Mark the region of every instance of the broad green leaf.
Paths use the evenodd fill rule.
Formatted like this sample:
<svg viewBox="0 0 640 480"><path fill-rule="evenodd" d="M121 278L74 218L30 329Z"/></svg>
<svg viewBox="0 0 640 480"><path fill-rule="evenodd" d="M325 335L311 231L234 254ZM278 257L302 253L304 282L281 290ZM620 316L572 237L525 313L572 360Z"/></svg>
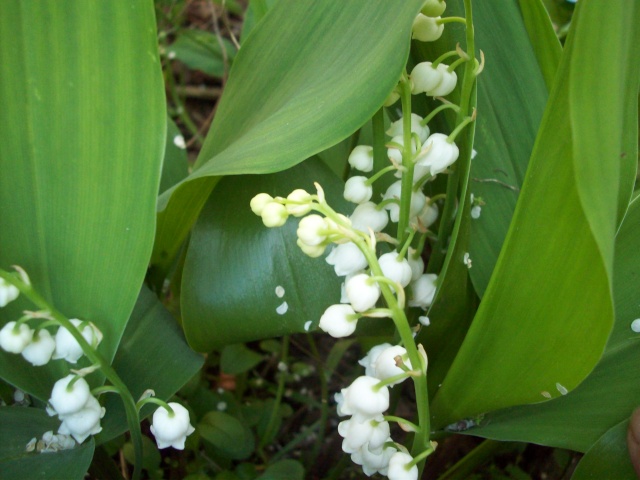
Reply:
<svg viewBox="0 0 640 480"><path fill-rule="evenodd" d="M175 41L167 48L167 53L170 58L176 58L192 69L200 70L209 75L217 77L223 77L234 57L236 52L234 45L228 40L222 37L218 38L214 33L201 30L191 29L179 31ZM224 47L226 52L223 54L221 43Z"/></svg>
<svg viewBox="0 0 640 480"><path fill-rule="evenodd" d="M574 18L573 28L536 144L511 228L487 291L458 355L434 400L432 408L435 425L441 427L455 420L504 407L543 400L541 392L554 390L556 383L571 391L587 376L601 355L613 320L610 276L613 266L613 242L618 205L619 159L621 145L621 119L626 111L621 96L577 96L587 82L582 69L598 66L608 50L582 39L594 33L587 28L597 12L599 32L619 29L619 18L606 2L585 2L578 10L587 14ZM615 81L623 85L630 73L626 66L627 54L614 56L607 64ZM589 136L594 137L608 135L608 140L598 147L596 156L575 145ZM606 104L607 115L612 126L574 115L574 111L598 112ZM628 54L632 21L627 22L622 34L616 34L619 49ZM601 198L587 202L581 193L588 187L600 193ZM601 164L609 165L614 174L601 172ZM575 62L576 57L590 59L592 63ZM633 2L626 2L628 12L634 12ZM614 220L606 221L603 210Z"/></svg>
<svg viewBox="0 0 640 480"><path fill-rule="evenodd" d="M480 427L469 431L475 435L503 440L514 439L586 452L608 429L629 416L640 403L640 386L637 380L640 373L640 336L629 328L632 321L640 316L640 307L637 300L637 279L640 274L640 252L637 247L640 242L640 198L632 202L616 239L616 250L614 286L616 321L602 359L586 380L568 395L562 396L554 387L548 390L555 400L539 404L518 406L492 413L486 416Z"/></svg>
<svg viewBox="0 0 640 480"><path fill-rule="evenodd" d="M630 460L626 442L628 418L609 430L594 444L580 461L572 476L572 480L604 479L627 480L637 480L638 477L634 470Z"/></svg>
<svg viewBox="0 0 640 480"><path fill-rule="evenodd" d="M562 54L562 47L552 25L551 20L542 0L518 0L524 23L530 38L531 42L548 90L552 88L555 76Z"/></svg>
<svg viewBox="0 0 640 480"><path fill-rule="evenodd" d="M0 19L0 227L0 268L16 264L26 268L36 289L65 315L93 321L105 335L99 349L108 360L112 359L144 278L153 242L155 211L166 124L165 98L157 50L153 3L134 0L110 2L9 1L4 2ZM28 368L22 358L0 353L0 377L42 399L47 399L53 379L61 377L68 367L61 361L36 369ZM21 310L34 308L24 299L0 311L0 325L16 318Z"/></svg>
<svg viewBox="0 0 640 480"><path fill-rule="evenodd" d="M303 254L296 244L297 219L291 217L283 227L268 229L249 207L251 198L262 191L274 196L286 196L295 188L303 188L310 192L316 192L312 181L319 181L332 205L343 213L349 213L346 201L342 197L343 183L317 159L312 159L284 172L268 175L225 177L213 192L193 230L183 272L182 299L183 328L190 344L195 350L206 351L226 345L296 332L315 329L324 310L340 298L340 280L335 274L333 268L321 259L314 259ZM281 298L275 293L279 285L285 290Z"/></svg>
<svg viewBox="0 0 640 480"><path fill-rule="evenodd" d="M480 217L471 221L469 252L474 266L468 271L479 296L484 294L507 233L513 214L547 98L547 89L516 2L501 0L498 7L494 2L474 2L474 19L477 47L485 53L487 65L478 79L478 113L474 146L477 153L472 162L470 191L476 198L480 198L487 204L482 206Z"/></svg>
<svg viewBox="0 0 640 480"><path fill-rule="evenodd" d="M217 411L212 411L205 415L203 419L198 423L197 430L201 437L206 441L212 444L220 455L233 459L239 460L248 458L253 453L255 441L251 430L244 424L236 418L226 413Z"/></svg>
<svg viewBox="0 0 640 480"><path fill-rule="evenodd" d="M176 188L162 195L159 201L159 225L152 263L165 270L185 238L220 175L269 173L286 169L346 138L372 116L398 81L408 54L411 24L423 1L380 2L373 6L366 0L354 0L346 3L329 0L281 0L272 7L247 38L235 60L213 124L198 159L196 171Z"/></svg>
<svg viewBox="0 0 640 480"><path fill-rule="evenodd" d="M48 416L43 410L23 407L0 407L0 478L13 479L40 479L45 480L62 478L71 480L84 478L92 459L94 450L94 442L91 437L82 444L72 449L55 452L26 452L26 445L34 438L39 441L45 432L58 430L59 422L57 418Z"/></svg>
<svg viewBox="0 0 640 480"><path fill-rule="evenodd" d="M203 358L191 350L186 343L182 332L175 319L146 287L142 288L136 304L113 362L113 367L137 400L146 389L153 389L157 397L167 400L191 378L197 373L203 363ZM98 444L106 442L127 429L125 413L120 397L112 394L106 397L105 405L107 413L103 421L103 430L98 438ZM141 418L147 415L157 408L149 404L142 409Z"/></svg>

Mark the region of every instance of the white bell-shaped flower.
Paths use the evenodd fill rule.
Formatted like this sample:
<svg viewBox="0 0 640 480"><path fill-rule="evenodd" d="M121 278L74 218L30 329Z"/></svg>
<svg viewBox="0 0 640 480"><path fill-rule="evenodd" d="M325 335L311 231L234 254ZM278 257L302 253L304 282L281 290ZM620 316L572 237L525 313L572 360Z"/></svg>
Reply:
<svg viewBox="0 0 640 480"><path fill-rule="evenodd" d="M371 199L373 191L372 186L366 183L368 179L362 176L355 176L348 179L345 184L344 194L343 195L346 200L358 204L367 202Z"/></svg>
<svg viewBox="0 0 640 480"><path fill-rule="evenodd" d="M354 276L345 283L346 294L353 308L357 312L363 312L374 307L381 293L380 286L368 275L363 273Z"/></svg>
<svg viewBox="0 0 640 480"><path fill-rule="evenodd" d="M425 42L429 42L437 40L441 37L444 30L444 24L438 24L437 22L441 17L429 17L419 12L413 23L412 30L412 38Z"/></svg>
<svg viewBox="0 0 640 480"><path fill-rule="evenodd" d="M413 191L411 194L410 213L410 217L414 217L417 216L424 206L426 202L426 196L420 191ZM401 196L401 180L400 180L391 184L383 196L383 199L388 199L395 198L399 200ZM384 208L388 210L391 221L395 223L399 222L400 206L396 203L388 203Z"/></svg>
<svg viewBox="0 0 640 480"><path fill-rule="evenodd" d="M409 306L418 307L425 309L430 306L433 301L437 287L436 284L437 278L437 274L422 274L416 281L411 284L412 288L412 294L408 302Z"/></svg>
<svg viewBox="0 0 640 480"><path fill-rule="evenodd" d="M387 474L390 459L396 450L392 447L388 447L378 452L372 452L366 444L361 449L351 455L352 462L362 466L364 472L367 476L371 476L378 472L382 475Z"/></svg>
<svg viewBox="0 0 640 480"><path fill-rule="evenodd" d="M0 308L5 306L12 301L13 301L19 296L19 292L18 288L8 282L4 278L0 278Z"/></svg>
<svg viewBox="0 0 640 480"><path fill-rule="evenodd" d="M64 327L60 327L57 332L55 337L56 349L52 359L63 359L70 363L75 364L84 353L81 347L68 330ZM102 339L103 335L93 323L90 322L82 328L81 334L90 345L96 348ZM84 322L78 319L71 319L70 321L76 328Z"/></svg>
<svg viewBox="0 0 640 480"><path fill-rule="evenodd" d="M286 209L289 214L298 217L305 215L311 211L311 195L303 189L296 189L287 196L287 200L295 202L301 202L301 204L297 204L295 203L286 205Z"/></svg>
<svg viewBox="0 0 640 480"><path fill-rule="evenodd" d="M154 413L152 420L151 431L155 437L158 448L163 449L168 447L172 447L179 450L183 450L185 445L186 437L195 431L194 427L190 423L190 419L188 410L180 404L171 401L168 405L173 409L173 414L163 407L158 408Z"/></svg>
<svg viewBox="0 0 640 480"><path fill-rule="evenodd" d="M456 161L459 155L459 150L456 144L447 140L448 136L440 133L434 133L428 138L419 155L416 161L418 165L429 167L432 176L442 172Z"/></svg>
<svg viewBox="0 0 640 480"><path fill-rule="evenodd" d="M4 326L0 331L0 348L8 352L19 354L26 348L31 341L33 336L33 331L26 323L19 323L16 329L16 321L11 321L4 325Z"/></svg>
<svg viewBox="0 0 640 480"><path fill-rule="evenodd" d="M457 83L457 74L453 71L448 70L449 66L441 63L436 68L442 75L441 80L435 87L425 92L429 96L438 97L438 96L442 97L447 95L453 91Z"/></svg>
<svg viewBox="0 0 640 480"><path fill-rule="evenodd" d="M412 270L407 260L398 258L399 253L394 250L394 251L381 255L378 261L384 275L386 277L398 283L403 287L405 287L410 283L412 275Z"/></svg>
<svg viewBox="0 0 640 480"><path fill-rule="evenodd" d="M383 419L382 415L360 422L351 419L340 422L338 426L338 432L343 438L342 448L344 452L350 454L354 453L367 443L370 451L381 451L383 444L390 439L390 427L388 422Z"/></svg>
<svg viewBox="0 0 640 480"><path fill-rule="evenodd" d="M82 443L88 436L98 434L102 429L99 421L105 416L105 408L101 406L95 397L89 396L87 402L79 411L65 415L58 415L62 423L58 429L58 433L73 436L78 443Z"/></svg>
<svg viewBox="0 0 640 480"><path fill-rule="evenodd" d="M368 352L366 356L361 359L358 363L365 368L365 375L378 378L376 374L375 367L375 363L378 357L383 351L392 346L391 344L387 343L382 343L384 344L377 345L371 348Z"/></svg>
<svg viewBox="0 0 640 480"><path fill-rule="evenodd" d="M358 317L351 305L345 304L336 304L327 308L321 317L319 323L319 328L335 338L341 338L351 335L356 329Z"/></svg>
<svg viewBox="0 0 640 480"><path fill-rule="evenodd" d="M389 408L389 391L386 386L376 387L381 380L373 377L361 376L354 380L350 386L341 390L341 396L342 402L339 402L339 412L343 415L352 415L355 420L361 422L379 416Z"/></svg>
<svg viewBox="0 0 640 480"><path fill-rule="evenodd" d="M428 201L425 204L425 205L419 214L418 217L423 225L428 228L435 223L437 219L439 214L439 209L436 203L429 204Z"/></svg>
<svg viewBox="0 0 640 480"><path fill-rule="evenodd" d="M262 220L265 226L271 228L275 227L279 227L285 224L288 218L288 214L287 210L285 206L279 203L275 202L268 203L262 208L261 215Z"/></svg>
<svg viewBox="0 0 640 480"><path fill-rule="evenodd" d="M352 227L363 232L368 233L370 229L376 232L380 232L387 226L389 219L388 212L384 209L377 209L377 205L372 202L364 202L357 206L350 217L352 223Z"/></svg>
<svg viewBox="0 0 640 480"><path fill-rule="evenodd" d="M34 335L31 342L27 345L21 353L23 357L26 360L34 366L41 366L47 364L50 360L56 347L56 344L50 333L45 329L39 329Z"/></svg>
<svg viewBox="0 0 640 480"><path fill-rule="evenodd" d="M412 273L411 281L416 281L424 272L425 265L423 260L420 255L416 255L415 249L409 247L409 253L407 257L407 260L411 269Z"/></svg>
<svg viewBox="0 0 640 480"><path fill-rule="evenodd" d="M387 150L388 157L393 163L401 165L402 163L402 149L395 146L390 146ZM404 139L403 135L397 135L391 139L391 143L396 144L401 146L404 145ZM411 143L412 148L412 152L414 156L417 151L417 146L414 138L412 138Z"/></svg>
<svg viewBox="0 0 640 480"><path fill-rule="evenodd" d="M430 133L429 127L421 124L423 117L413 113L411 115L411 131L416 134L422 144L427 139ZM386 134L392 137L399 138L397 137L403 138L403 119L401 118L396 121L391 123L390 127L386 132Z"/></svg>
<svg viewBox="0 0 640 480"><path fill-rule="evenodd" d="M77 375L70 374L56 382L53 387L51 397L48 402L54 412L49 411L50 415L58 414L59 415L68 415L79 411L86 405L91 395L89 386L85 379L80 376L70 387L69 384Z"/></svg>
<svg viewBox="0 0 640 480"><path fill-rule="evenodd" d="M357 170L364 172L371 172L373 169L373 147L365 145L359 145L354 148L348 158L348 162L351 167Z"/></svg>
<svg viewBox="0 0 640 480"><path fill-rule="evenodd" d="M438 86L442 80L442 72L438 70L438 68L432 66L432 62L419 62L413 69L410 75L411 85L411 90L412 94L426 93L426 92L430 91Z"/></svg>
<svg viewBox="0 0 640 480"><path fill-rule="evenodd" d="M412 465L408 470L407 467L413 460L413 458L410 454L399 451L396 451L391 457L389 461L387 475L389 480L418 480L418 466Z"/></svg>
<svg viewBox="0 0 640 480"><path fill-rule="evenodd" d="M254 196L250 202L250 207L255 215L261 216L263 210L266 205L273 202L274 198L265 193L260 193Z"/></svg>
<svg viewBox="0 0 640 480"><path fill-rule="evenodd" d="M375 368L376 379L385 380L391 377L405 373L402 369L397 366L395 358L398 356L402 357L403 362L407 368L411 369L411 364L407 357L407 353L404 347L396 345L397 346L391 346L380 353L376 359L374 370ZM389 385L395 385L404 381L407 377L397 380Z"/></svg>
<svg viewBox="0 0 640 480"><path fill-rule="evenodd" d="M421 9L421 13L427 16L432 17L437 17L441 16L444 12L446 8L446 2L443 0L425 0L425 1Z"/></svg>
<svg viewBox="0 0 640 480"><path fill-rule="evenodd" d="M313 214L305 217L300 220L297 231L298 240L306 245L311 246L316 246L326 241L327 225L323 216Z"/></svg>
<svg viewBox="0 0 640 480"><path fill-rule="evenodd" d="M334 266L334 269L337 276L345 276L367 267L368 263L364 255L356 245L352 242L345 243L335 246L326 258L327 263Z"/></svg>

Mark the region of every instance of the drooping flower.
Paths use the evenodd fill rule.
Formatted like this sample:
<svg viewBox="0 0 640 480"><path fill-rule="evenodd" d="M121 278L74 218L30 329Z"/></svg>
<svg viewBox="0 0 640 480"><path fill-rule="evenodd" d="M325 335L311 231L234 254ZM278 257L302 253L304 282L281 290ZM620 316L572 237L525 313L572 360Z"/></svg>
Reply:
<svg viewBox="0 0 640 480"><path fill-rule="evenodd" d="M358 204L368 202L371 198L373 191L372 186L366 183L368 179L363 176L355 176L348 179L345 184L344 194L343 195L346 200Z"/></svg>
<svg viewBox="0 0 640 480"><path fill-rule="evenodd" d="M362 421L373 418L381 414L389 408L389 389L385 386L378 387L380 380L374 377L360 376L354 380L350 386L341 390L339 398L337 395L338 403L338 413L341 415L352 415L356 421Z"/></svg>
<svg viewBox="0 0 640 480"><path fill-rule="evenodd" d="M413 23L412 30L412 38L425 42L429 42L437 40L441 37L444 30L444 24L439 24L440 17L429 17L419 12Z"/></svg>
<svg viewBox="0 0 640 480"><path fill-rule="evenodd" d="M422 125L423 118L417 114L411 113L411 131L416 134L422 144L427 139L430 133L430 128L426 125ZM404 127L402 117L396 121L391 123L389 129L387 129L386 134L392 137L399 138L403 138Z"/></svg>
<svg viewBox="0 0 640 480"><path fill-rule="evenodd" d="M165 407L160 407L154 412L152 420L151 431L155 437L159 449L163 449L168 447L172 447L179 450L183 450L185 445L186 437L196 430L190 423L190 419L188 410L180 404L171 401L168 405L174 410L172 414Z"/></svg>
<svg viewBox="0 0 640 480"><path fill-rule="evenodd" d="M320 319L319 328L335 338L340 338L348 336L354 332L357 325L358 317L351 305L343 304L336 304L327 308Z"/></svg>
<svg viewBox="0 0 640 480"><path fill-rule="evenodd" d="M374 369L375 369L376 379L385 380L391 377L405 373L402 369L397 366L395 358L398 356L402 357L406 357L407 353L406 349L401 346L397 345L395 346L391 346L381 352L376 359ZM403 358L403 362L407 368L411 369L411 362L407 359ZM395 385L404 381L407 377L397 380L389 385Z"/></svg>
<svg viewBox="0 0 640 480"><path fill-rule="evenodd" d="M391 344L387 343L382 343L384 344L377 345L371 348L368 352L366 356L361 359L358 363L365 368L365 375L378 378L376 374L375 363L378 357L383 351L392 346Z"/></svg>
<svg viewBox="0 0 640 480"><path fill-rule="evenodd" d="M386 277L398 283L403 287L405 287L410 283L412 275L411 267L406 259L398 259L399 253L394 250L394 251L381 255L378 261L384 275Z"/></svg>
<svg viewBox="0 0 640 480"><path fill-rule="evenodd" d="M382 415L360 422L351 419L340 422L338 426L338 432L343 438L342 448L345 453L353 454L366 444L371 451L381 451L383 444L390 439L390 430L389 423L383 419Z"/></svg>
<svg viewBox="0 0 640 480"><path fill-rule="evenodd" d="M411 284L412 288L412 294L408 302L409 306L418 307L425 309L430 306L434 298L437 286L436 287L437 275L435 274L422 274L416 281Z"/></svg>
<svg viewBox="0 0 640 480"><path fill-rule="evenodd" d="M424 206L426 202L426 196L420 191L413 191L411 194L410 211L409 216L413 217L417 216ZM383 197L385 200L394 198L399 200L401 196L401 180L397 181L389 186ZM400 207L398 203L388 203L384 208L388 210L391 221L396 223L399 221L400 211Z"/></svg>
<svg viewBox="0 0 640 480"><path fill-rule="evenodd" d="M80 345L67 329L61 326L58 330L55 337L56 349L52 359L65 359L67 362L75 364L84 353ZM101 341L103 336L99 329L90 321L82 329L80 333L93 348L96 348ZM84 322L76 318L69 321L77 328Z"/></svg>
<svg viewBox="0 0 640 480"><path fill-rule="evenodd" d="M0 348L8 352L18 354L22 352L32 340L33 335L33 331L27 324L23 323L18 324L16 329L16 321L11 321L4 325L4 326L0 331Z"/></svg>
<svg viewBox="0 0 640 480"><path fill-rule="evenodd" d="M316 214L312 214L305 217L300 220L297 231L298 240L306 245L311 246L315 246L325 242L327 235L327 224L322 216Z"/></svg>
<svg viewBox="0 0 640 480"><path fill-rule="evenodd" d="M413 461L413 457L407 453L396 451L391 457L388 464L388 470L387 475L389 480L418 480L418 469L416 465L412 465L408 470L407 466Z"/></svg>
<svg viewBox="0 0 640 480"><path fill-rule="evenodd" d="M363 273L354 276L345 283L345 288L347 297L354 310L357 312L363 312L374 307L380 295L381 291L379 285L368 275Z"/></svg>
<svg viewBox="0 0 640 480"><path fill-rule="evenodd" d="M417 159L417 165L428 167L432 176L442 172L456 161L459 155L459 150L457 146L454 142L449 142L447 135L439 133L434 133L428 138Z"/></svg>
<svg viewBox="0 0 640 480"><path fill-rule="evenodd" d="M376 203L370 202L366 202L358 205L353 212L350 217L352 223L352 227L368 234L369 228L375 232L380 232L388 225L389 217L385 209L377 209Z"/></svg>
<svg viewBox="0 0 640 480"><path fill-rule="evenodd" d="M444 12L446 8L446 2L443 0L425 0L425 1L421 9L421 13L427 16L432 17L437 17L441 16Z"/></svg>
<svg viewBox="0 0 640 480"><path fill-rule="evenodd" d="M78 378L75 374L70 374L55 383L48 403L52 409L47 409L51 417L56 414L61 415L68 415L80 411L87 403L91 395L89 385L83 377ZM71 385L70 384L74 378L77 378Z"/></svg>
<svg viewBox="0 0 640 480"><path fill-rule="evenodd" d="M353 242L350 242L335 246L326 258L327 263L334 266L334 269L337 276L345 276L367 267L368 263L364 255L357 246Z"/></svg>
<svg viewBox="0 0 640 480"><path fill-rule="evenodd" d="M424 272L425 265L421 255L416 255L415 249L409 247L409 251L407 256L407 260L411 269L412 273L411 281L416 281Z"/></svg>
<svg viewBox="0 0 640 480"><path fill-rule="evenodd" d="M62 415L58 415L62 423L58 429L58 433L73 436L78 443L82 443L88 436L98 434L102 429L99 421L105 416L105 408L101 406L95 397L90 396L83 407L79 410L70 414Z"/></svg>
<svg viewBox="0 0 640 480"><path fill-rule="evenodd" d="M348 162L351 167L357 170L364 172L371 172L373 168L373 147L365 145L359 145L354 148L348 158Z"/></svg>
<svg viewBox="0 0 640 480"><path fill-rule="evenodd" d="M390 459L396 450L392 447L388 447L378 452L372 452L366 444L356 452L351 455L352 462L362 466L364 472L367 476L371 476L378 472L383 475L387 474Z"/></svg>
<svg viewBox="0 0 640 480"><path fill-rule="evenodd" d="M0 308L5 306L12 301L13 301L19 296L19 292L18 288L11 284L7 282L4 278L0 278Z"/></svg>
<svg viewBox="0 0 640 480"><path fill-rule="evenodd" d="M42 366L49 362L57 345L48 330L44 329L40 329L35 332L31 341L24 349L21 353L24 358L34 366Z"/></svg>

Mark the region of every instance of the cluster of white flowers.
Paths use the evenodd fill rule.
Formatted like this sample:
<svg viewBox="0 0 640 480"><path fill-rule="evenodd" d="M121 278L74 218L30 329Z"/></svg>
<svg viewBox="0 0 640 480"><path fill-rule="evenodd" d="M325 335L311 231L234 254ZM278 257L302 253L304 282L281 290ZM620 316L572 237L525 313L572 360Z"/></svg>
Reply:
<svg viewBox="0 0 640 480"><path fill-rule="evenodd" d="M105 416L105 409L92 393L88 384L83 375L93 372L96 367L90 367L66 376L55 383L46 409L50 416L57 416L61 422L57 436L51 431L45 433L40 441L33 439L27 444L27 451L49 452L72 448L76 445L73 439L80 444L91 435L95 435L102 431L100 420ZM7 322L0 331L0 348L11 353L20 354L30 363L35 366L43 366L53 359L62 359L71 364L75 364L86 353L67 327L59 326L54 338L44 325L31 329L27 322L38 319L47 320L51 323L58 323L47 311L27 312L20 320ZM162 405L155 411L151 428L159 448L173 447L177 449L184 449L186 437L195 431L194 427L190 424L189 413L181 404L156 401ZM94 350L103 339L103 333L91 322L71 318L70 323ZM19 289L0 276L0 308L19 297ZM24 271L16 267L24 283L30 285L28 277Z"/></svg>
<svg viewBox="0 0 640 480"><path fill-rule="evenodd" d="M356 378L352 384L335 395L339 416L351 415L350 418L341 422L338 427L338 432L343 438L342 449L350 455L353 462L362 466L364 473L369 476L378 473L388 476L391 480L416 479L418 474L417 466L413 464L413 458L407 453L398 449L398 445L391 439L389 422L384 419L384 412L389 408L389 388L405 380L411 367L405 349L400 346L394 346L385 343L372 348L359 363L365 367L365 375Z"/></svg>
<svg viewBox="0 0 640 480"><path fill-rule="evenodd" d="M69 331L63 326L59 326L54 338L46 328L31 329L27 324L28 321L37 318L49 318L46 313L40 313L36 312L26 316L22 320L8 322L0 331L0 348L8 352L22 355L24 359L35 366L41 366L46 364L52 359L63 359L70 363L75 364L83 354L82 348ZM80 332L87 342L95 348L102 341L102 333L93 323L76 319L69 320Z"/></svg>

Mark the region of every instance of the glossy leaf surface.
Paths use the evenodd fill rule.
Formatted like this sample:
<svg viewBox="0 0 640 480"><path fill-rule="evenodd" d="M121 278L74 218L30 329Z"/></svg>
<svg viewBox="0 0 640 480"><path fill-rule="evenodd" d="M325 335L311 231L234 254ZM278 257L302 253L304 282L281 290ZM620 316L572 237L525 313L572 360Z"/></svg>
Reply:
<svg viewBox="0 0 640 480"><path fill-rule="evenodd" d="M235 60L213 124L198 159L196 171L180 185L159 199L159 228L152 263L166 267L176 253L220 175L269 173L286 169L346 138L372 116L398 81L407 57L411 25L423 1L413 0L400 3L377 2L374 9L367 0L356 0L345 3L328 0L284 0L276 3L253 29Z"/></svg>
<svg viewBox="0 0 640 480"><path fill-rule="evenodd" d="M541 392L553 390L557 384L570 391L586 377L601 355L613 320L611 289L613 261L613 244L618 206L619 162L622 147L621 128L625 110L623 94L608 92L603 98L584 95L589 86L597 88L600 80L582 74L585 68L599 67L606 56L609 75L622 84L636 77L627 68L631 36L631 21L615 35L608 36L622 54L607 58L612 42L602 42L606 49L598 50L589 35L607 25L606 31L616 30L620 16L610 9L608 1L581 4L558 75L535 147L510 231L483 301L458 355L434 400L432 411L436 425L443 426L455 420L504 407L543 400ZM612 123L604 125L586 112L596 112L605 106ZM584 151L584 144L592 145L595 136L607 136L607 141L591 152ZM598 193L598 199L586 198L588 189ZM634 6L628 3L627 9L633 12Z"/></svg>
<svg viewBox="0 0 640 480"><path fill-rule="evenodd" d="M183 275L182 296L183 327L190 345L200 352L234 343L304 331L306 323L310 331L316 329L321 315L328 306L340 300L340 280L335 274L333 268L321 259L313 259L303 254L296 244L297 219L290 217L284 227L267 228L249 207L251 198L262 191L274 196L285 196L298 187L314 193L313 181L320 183L333 207L346 214L354 208L341 199L344 184L319 159L311 159L289 170L272 175L226 177L220 182L207 203L192 233ZM275 293L279 285L285 290L281 298Z"/></svg>
<svg viewBox="0 0 640 480"><path fill-rule="evenodd" d="M166 115L163 87L157 51L153 4L135 0L112 2L11 1L3 3L0 25L0 221L0 266L5 269L16 263L26 269L38 291L68 317L92 320L105 335L99 349L109 360L113 357L144 277L153 241L156 199L163 151ZM45 400L53 380L67 369L61 362L37 370L24 368L25 362L1 352L0 375L13 384ZM22 299L2 311L0 324L17 317L20 310L34 307Z"/></svg>

